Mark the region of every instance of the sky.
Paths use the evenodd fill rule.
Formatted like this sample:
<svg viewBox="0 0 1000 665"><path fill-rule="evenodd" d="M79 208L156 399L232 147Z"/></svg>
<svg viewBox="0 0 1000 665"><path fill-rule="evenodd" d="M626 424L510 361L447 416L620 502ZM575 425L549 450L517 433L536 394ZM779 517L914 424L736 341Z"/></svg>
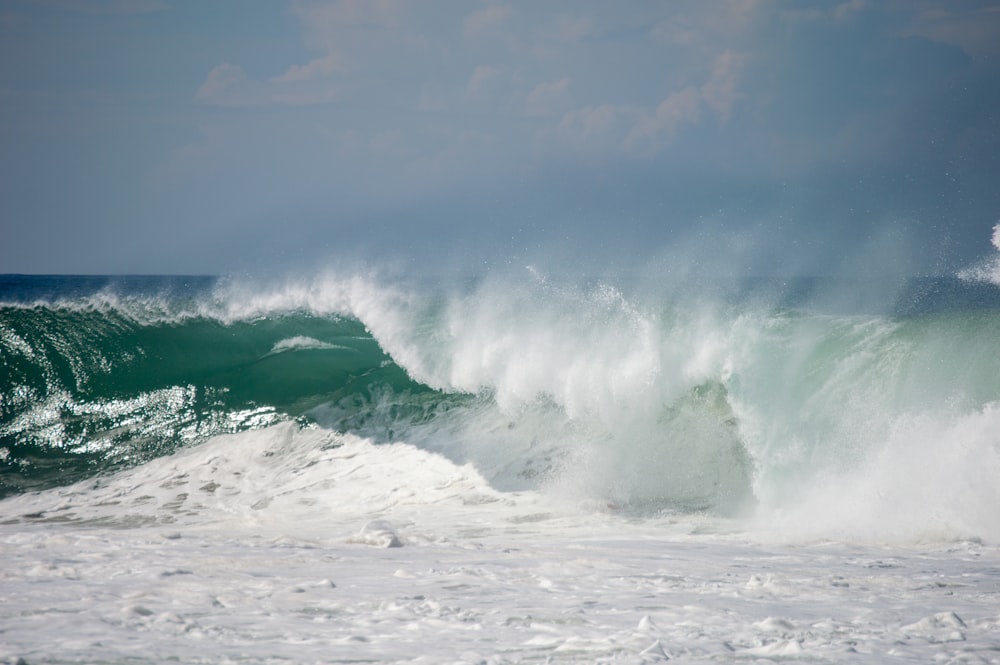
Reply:
<svg viewBox="0 0 1000 665"><path fill-rule="evenodd" d="M290 0L6 0L0 7L0 273L88 273L211 274L283 270L347 260L399 262L415 267L533 261L593 266L678 260L745 274L948 274L993 251L990 231L1000 218L1000 2L979 0L852 0L827 2L759 0L480 2L469 0Z"/></svg>

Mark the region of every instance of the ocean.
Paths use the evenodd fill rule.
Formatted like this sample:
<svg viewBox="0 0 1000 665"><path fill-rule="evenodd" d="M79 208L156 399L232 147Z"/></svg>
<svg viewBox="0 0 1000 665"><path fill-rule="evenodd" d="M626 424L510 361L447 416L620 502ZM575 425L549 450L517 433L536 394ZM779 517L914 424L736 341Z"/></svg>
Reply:
<svg viewBox="0 0 1000 665"><path fill-rule="evenodd" d="M1000 283L989 263L953 277L926 277L880 285L862 279L707 279L666 273L580 278L529 267L444 279L358 271L264 280L234 277L0 276L0 657L11 663L376 663L685 662L723 660L1000 662Z"/></svg>

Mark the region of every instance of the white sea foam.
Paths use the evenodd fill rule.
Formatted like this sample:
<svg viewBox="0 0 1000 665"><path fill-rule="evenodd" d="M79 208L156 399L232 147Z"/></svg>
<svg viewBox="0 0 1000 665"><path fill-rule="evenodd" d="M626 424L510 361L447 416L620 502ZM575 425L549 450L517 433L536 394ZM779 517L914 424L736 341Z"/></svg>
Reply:
<svg viewBox="0 0 1000 665"><path fill-rule="evenodd" d="M294 337L283 339L274 344L269 355L293 351L306 350L330 350L339 349L343 350L349 348L344 346L328 343L311 337L303 336L294 336Z"/></svg>
<svg viewBox="0 0 1000 665"><path fill-rule="evenodd" d="M973 266L961 270L958 274L959 278L970 281L986 282L996 285L1000 285L1000 253L988 257ZM991 242L997 252L1000 252L1000 222L993 227Z"/></svg>
<svg viewBox="0 0 1000 665"><path fill-rule="evenodd" d="M947 418L922 415L896 418L883 446L875 446L857 462L844 468L817 470L798 488L796 501L773 502L761 507L754 527L762 537L799 540L807 538L889 543L936 542L969 538L1000 542L1000 489L995 480L1000 477L1000 402L989 403L980 411Z"/></svg>
<svg viewBox="0 0 1000 665"><path fill-rule="evenodd" d="M292 310L357 317L409 376L438 390L481 395L474 403L451 407L405 430L408 442L473 465L500 489L540 489L567 500L590 502L638 514L707 508L727 515L754 511L760 524L782 524L791 537L904 541L941 535L1000 539L1000 529L991 514L997 495L986 486L969 492L965 476L997 464L995 343L987 329L950 325L948 320L905 322L878 316L838 316L724 308L718 303L690 298L679 303L629 295L602 282L583 287L551 280L536 270L524 277L496 276L454 293L410 290L366 276L341 277L327 275L262 289L232 290L218 296L232 318ZM386 394L386 414L397 408L397 397ZM336 420L319 408L313 413L321 423ZM982 460L979 469L970 468L969 458Z"/></svg>
<svg viewBox="0 0 1000 665"><path fill-rule="evenodd" d="M473 469L404 443L375 445L360 438L286 425L224 437L105 479L0 501L0 657L10 662L166 662L241 663L363 661L381 663L537 662L642 663L768 658L841 662L874 661L921 662L993 658L1000 617L995 598L1000 549L971 541L894 547L825 543L809 545L762 544L730 523L698 515L623 519L612 511L589 512L534 492L498 493Z"/></svg>

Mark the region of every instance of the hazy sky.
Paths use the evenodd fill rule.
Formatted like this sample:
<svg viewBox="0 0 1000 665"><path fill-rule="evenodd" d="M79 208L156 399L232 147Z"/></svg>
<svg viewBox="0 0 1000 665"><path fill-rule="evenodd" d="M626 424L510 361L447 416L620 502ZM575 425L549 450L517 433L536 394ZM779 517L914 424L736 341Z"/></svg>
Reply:
<svg viewBox="0 0 1000 665"><path fill-rule="evenodd" d="M580 262L641 262L685 254L748 273L866 271L948 272L990 251L990 230L1000 217L1000 3L980 0L871 0L780 2L769 0L474 2L469 0L285 2L266 0L6 0L0 7L0 272L194 273L275 270L360 256L428 265L527 259Z"/></svg>

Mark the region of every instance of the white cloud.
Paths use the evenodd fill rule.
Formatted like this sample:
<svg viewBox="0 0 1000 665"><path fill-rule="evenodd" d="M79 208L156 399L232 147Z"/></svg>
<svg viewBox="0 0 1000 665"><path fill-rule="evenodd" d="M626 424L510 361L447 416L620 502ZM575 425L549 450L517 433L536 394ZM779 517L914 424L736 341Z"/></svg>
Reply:
<svg viewBox="0 0 1000 665"><path fill-rule="evenodd" d="M778 16L787 23L806 23L824 21L833 21L841 23L849 20L867 8L867 0L847 0L829 9L809 8L801 8L783 9L778 12Z"/></svg>
<svg viewBox="0 0 1000 665"><path fill-rule="evenodd" d="M330 53L325 56L315 59L304 65L294 65L287 70L283 75L270 79L273 82L307 81L329 76L341 70L339 59L335 54Z"/></svg>
<svg viewBox="0 0 1000 665"><path fill-rule="evenodd" d="M864 10L867 4L865 0L849 0L840 4L834 9L833 14L836 21L843 21L847 20L856 14Z"/></svg>
<svg viewBox="0 0 1000 665"><path fill-rule="evenodd" d="M755 40L760 28L776 13L770 10L773 5L769 0L726 0L687 2L677 1L661 5L670 12L650 26L649 33L657 43L680 47L702 53L716 53L722 50L745 47L745 42ZM778 15L806 13L812 10L779 10Z"/></svg>
<svg viewBox="0 0 1000 665"><path fill-rule="evenodd" d="M701 35L703 40L713 41L723 37L730 38L751 33L766 9L767 0L718 0L714 2L705 2L687 3L686 8L690 22Z"/></svg>
<svg viewBox="0 0 1000 665"><path fill-rule="evenodd" d="M967 2L955 2L947 4L928 2L918 3L915 17L903 31L904 36L915 35L959 47L972 56L988 59L1000 58L1000 5L993 3Z"/></svg>
<svg viewBox="0 0 1000 665"><path fill-rule="evenodd" d="M696 123L700 120L703 97L700 91L690 86L670 95L660 103L652 114L645 110L640 119L631 130L625 139L625 145L631 154L642 155L651 155L661 151L672 143L683 125Z"/></svg>
<svg viewBox="0 0 1000 665"><path fill-rule="evenodd" d="M725 124L731 115L735 102L743 96L736 88L736 78L738 71L746 60L746 56L727 50L717 56L714 61L711 77L700 89L701 97L705 102L719 117L721 123Z"/></svg>
<svg viewBox="0 0 1000 665"><path fill-rule="evenodd" d="M559 124L560 129L564 131L571 131L585 139L589 139L606 135L617 125L622 115L632 113L627 107L621 107L609 104L596 107L587 107L571 111L564 115Z"/></svg>
<svg viewBox="0 0 1000 665"><path fill-rule="evenodd" d="M500 73L498 69L494 67L486 65L476 66L476 68L466 87L466 96L473 97L481 93L491 79L495 79Z"/></svg>
<svg viewBox="0 0 1000 665"><path fill-rule="evenodd" d="M559 41L568 42L576 42L592 34L595 31L593 18L589 16L560 15L557 19L554 34L555 38Z"/></svg>
<svg viewBox="0 0 1000 665"><path fill-rule="evenodd" d="M205 103L223 106L243 106L249 103L250 98L247 94L247 88L250 83L245 73L240 66L227 63L223 63L210 70L205 80L196 93L195 98Z"/></svg>
<svg viewBox="0 0 1000 665"><path fill-rule="evenodd" d="M578 157L600 160L610 155L619 155L627 151L624 139L630 128L641 122L643 110L622 105L604 104L599 106L590 106L572 110L562 116L555 129L555 136L558 142L556 153L568 152Z"/></svg>
<svg viewBox="0 0 1000 665"><path fill-rule="evenodd" d="M528 115L542 116L555 114L566 102L566 94L570 84L570 79L565 77L554 81L540 83L534 87L528 95L526 100L525 111Z"/></svg>
<svg viewBox="0 0 1000 665"><path fill-rule="evenodd" d="M234 107L277 105L296 106L329 103L337 97L338 91L333 85L332 77L344 70L342 60L335 47L337 30L339 26L374 20L384 20L395 14L395 3L382 0L360 3L355 0L342 0L334 3L298 3L293 11L302 24L306 46L321 54L304 64L293 64L282 74L263 80L250 79L240 66L227 63L215 67L208 74L205 81L196 93L196 99L206 104Z"/></svg>
<svg viewBox="0 0 1000 665"><path fill-rule="evenodd" d="M478 37L487 32L496 29L510 17L512 8L508 5L492 5L484 9L476 12L467 17L463 23L463 36L467 39Z"/></svg>
<svg viewBox="0 0 1000 665"><path fill-rule="evenodd" d="M336 89L325 83L318 84L305 78L279 77L266 81L261 81L249 79L241 66L225 63L213 68L196 92L195 97L200 102L211 105L229 107L245 107L275 105L286 105L295 106L328 103L334 100L337 94Z"/></svg>
<svg viewBox="0 0 1000 665"><path fill-rule="evenodd" d="M699 87L692 85L686 86L669 94L654 108L609 104L576 109L563 115L558 125L557 135L565 148L586 153L605 152L634 157L647 157L660 153L672 144L684 127L701 122L706 109L713 113L721 126L728 121L738 100L743 96L737 88L737 74L746 56L730 51L725 51L714 58L712 69L706 81Z"/></svg>
<svg viewBox="0 0 1000 665"><path fill-rule="evenodd" d="M660 22L653 27L652 34L655 40L661 43L685 46L690 46L696 43L699 39L699 33L691 24L689 19L683 15L679 15Z"/></svg>

